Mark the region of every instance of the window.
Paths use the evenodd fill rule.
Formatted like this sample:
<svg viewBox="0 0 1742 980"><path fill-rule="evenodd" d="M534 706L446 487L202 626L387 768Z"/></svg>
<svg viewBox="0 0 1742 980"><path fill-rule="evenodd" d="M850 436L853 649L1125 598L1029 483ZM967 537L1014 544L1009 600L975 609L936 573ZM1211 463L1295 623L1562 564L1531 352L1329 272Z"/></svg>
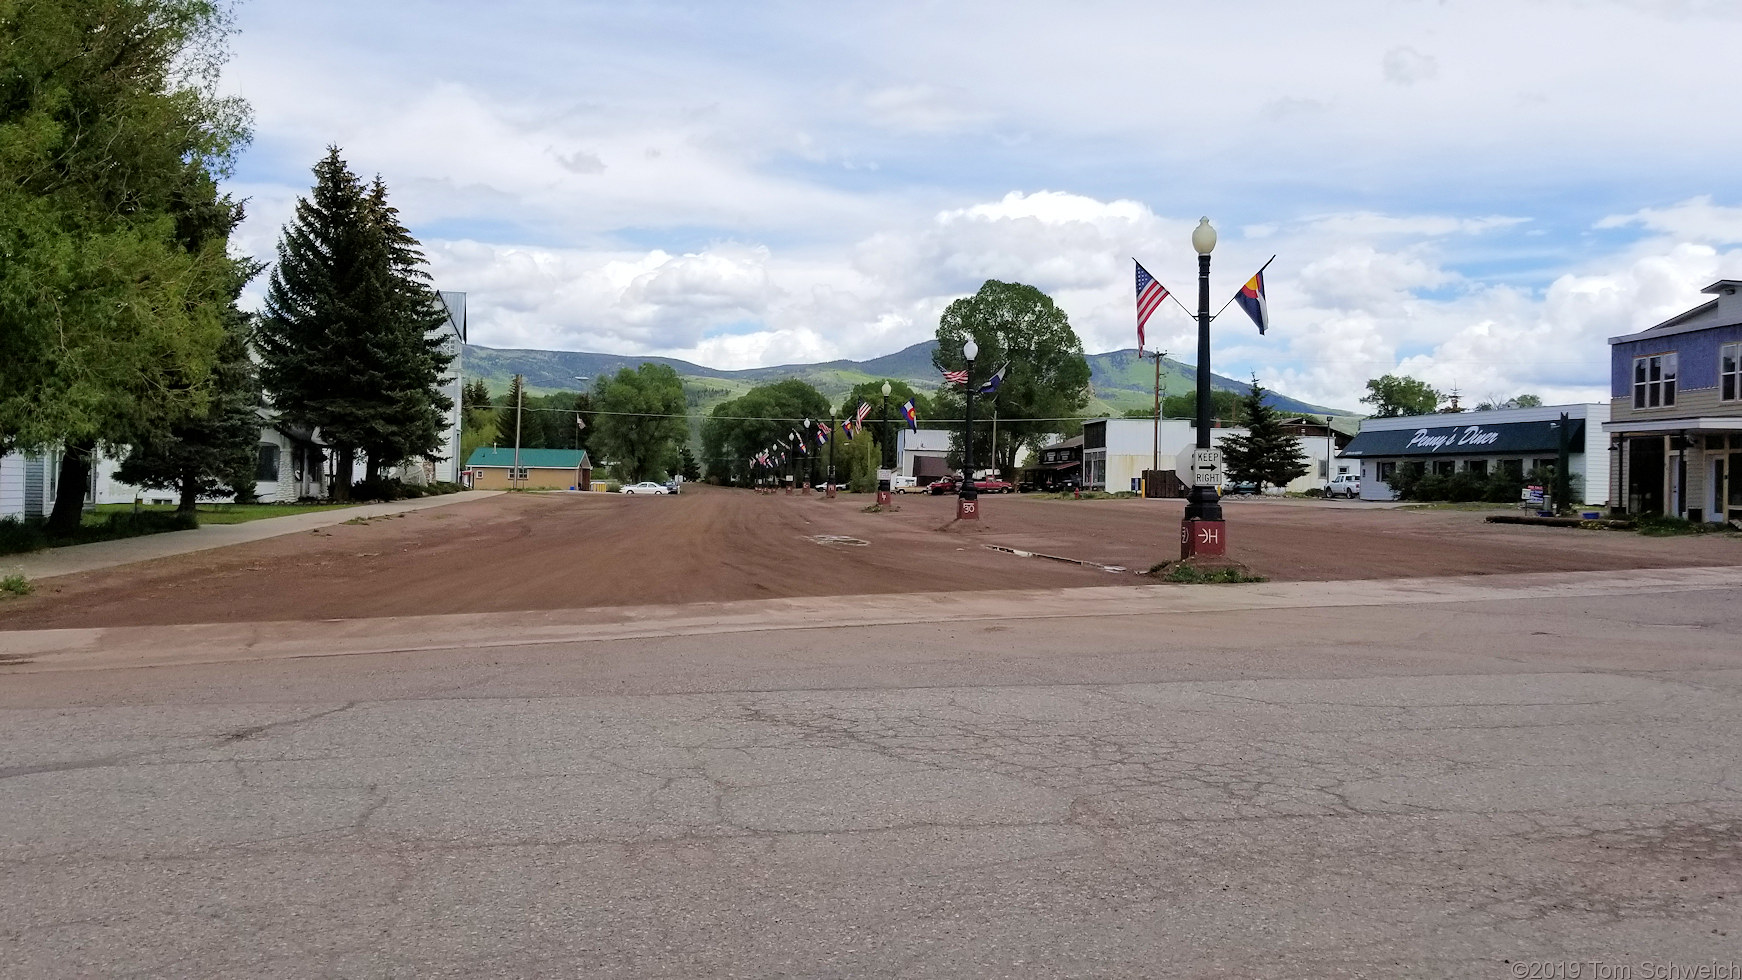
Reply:
<svg viewBox="0 0 1742 980"><path fill-rule="evenodd" d="M1432 464L1432 471L1435 476L1450 476L1455 472L1456 464L1455 460L1435 460Z"/></svg>
<svg viewBox="0 0 1742 980"><path fill-rule="evenodd" d="M1670 353L1634 358L1634 409L1674 406L1676 401L1677 353Z"/></svg>
<svg viewBox="0 0 1742 980"><path fill-rule="evenodd" d="M276 482L279 478L280 454L280 446L273 444L259 444L258 449L256 480L263 482Z"/></svg>
<svg viewBox="0 0 1742 980"><path fill-rule="evenodd" d="M1388 483L1395 477L1396 469L1396 463L1393 461L1383 461L1378 463L1378 477L1380 481Z"/></svg>
<svg viewBox="0 0 1742 980"><path fill-rule="evenodd" d="M1473 459L1466 462L1466 472L1474 476L1481 477L1486 477L1488 470L1488 465L1486 460L1477 460Z"/></svg>
<svg viewBox="0 0 1742 980"><path fill-rule="evenodd" d="M1319 477L1323 479L1328 477L1328 471L1329 465L1327 461L1323 460L1319 460L1318 463Z"/></svg>
<svg viewBox="0 0 1742 980"><path fill-rule="evenodd" d="M510 467L512 475L510 479L519 480L524 480L528 479L528 467L522 467L516 468Z"/></svg>
<svg viewBox="0 0 1742 980"><path fill-rule="evenodd" d="M1742 398L1742 343L1726 344L1720 348L1720 399L1728 401Z"/></svg>
<svg viewBox="0 0 1742 980"><path fill-rule="evenodd" d="M1509 478L1522 479L1524 472L1522 459L1502 459L1500 463L1501 472Z"/></svg>

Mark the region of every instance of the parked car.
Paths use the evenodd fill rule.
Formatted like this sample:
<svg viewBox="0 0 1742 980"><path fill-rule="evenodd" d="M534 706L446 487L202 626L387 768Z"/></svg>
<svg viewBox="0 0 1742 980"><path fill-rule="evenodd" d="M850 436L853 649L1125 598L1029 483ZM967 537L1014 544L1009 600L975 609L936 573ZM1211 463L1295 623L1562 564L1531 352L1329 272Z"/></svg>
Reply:
<svg viewBox="0 0 1742 980"><path fill-rule="evenodd" d="M929 492L929 484L920 484L915 478L896 478L892 491L899 494L924 494Z"/></svg>
<svg viewBox="0 0 1742 980"><path fill-rule="evenodd" d="M1223 496L1242 495L1257 495L1258 487L1255 481L1235 481L1226 484L1223 490Z"/></svg>
<svg viewBox="0 0 1742 980"><path fill-rule="evenodd" d="M1339 474L1333 478L1327 486L1325 493L1325 497L1346 497L1350 499L1356 499L1360 497L1361 489L1361 481L1359 476L1355 474Z"/></svg>
<svg viewBox="0 0 1742 980"><path fill-rule="evenodd" d="M958 493L958 481L952 477L946 477L929 484L927 491L933 495L943 495Z"/></svg>
<svg viewBox="0 0 1742 980"><path fill-rule="evenodd" d="M663 484L669 494L679 494L681 485L676 479Z"/></svg>
<svg viewBox="0 0 1742 980"><path fill-rule="evenodd" d="M664 485L649 481L645 481L640 483L623 486L619 492L626 494L666 495L673 492Z"/></svg>
<svg viewBox="0 0 1742 980"><path fill-rule="evenodd" d="M976 481L975 486L980 493L1010 493L1015 491L1015 485L1000 479L982 479Z"/></svg>

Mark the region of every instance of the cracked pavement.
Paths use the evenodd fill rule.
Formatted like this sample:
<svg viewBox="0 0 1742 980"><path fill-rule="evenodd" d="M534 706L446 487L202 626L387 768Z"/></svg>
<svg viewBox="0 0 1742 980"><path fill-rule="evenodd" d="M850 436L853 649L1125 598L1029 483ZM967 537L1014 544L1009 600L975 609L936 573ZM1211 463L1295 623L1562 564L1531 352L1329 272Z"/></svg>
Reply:
<svg viewBox="0 0 1742 980"><path fill-rule="evenodd" d="M1000 625L969 595L954 619L829 629L823 603L811 628L470 647L420 635L406 652L0 673L0 976L445 977L1508 977L1513 960L1730 962L1742 954L1742 588L1722 587L1505 599L1475 600L1058 616Z"/></svg>

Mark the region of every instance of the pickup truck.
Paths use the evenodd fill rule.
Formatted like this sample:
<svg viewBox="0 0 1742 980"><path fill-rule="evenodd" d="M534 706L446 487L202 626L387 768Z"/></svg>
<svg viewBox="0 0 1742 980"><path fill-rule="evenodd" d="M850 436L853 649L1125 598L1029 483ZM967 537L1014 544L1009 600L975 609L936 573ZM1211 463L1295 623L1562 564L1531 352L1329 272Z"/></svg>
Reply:
<svg viewBox="0 0 1742 980"><path fill-rule="evenodd" d="M1359 499L1361 491L1361 478L1355 474L1339 474L1332 479L1326 488L1325 494L1326 498L1343 497L1351 499Z"/></svg>

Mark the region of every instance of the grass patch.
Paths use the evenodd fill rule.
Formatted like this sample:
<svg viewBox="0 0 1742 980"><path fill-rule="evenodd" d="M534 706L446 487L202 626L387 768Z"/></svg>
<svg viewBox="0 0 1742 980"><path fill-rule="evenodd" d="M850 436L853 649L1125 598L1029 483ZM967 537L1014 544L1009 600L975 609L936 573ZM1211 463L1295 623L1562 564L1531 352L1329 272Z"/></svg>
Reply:
<svg viewBox="0 0 1742 980"><path fill-rule="evenodd" d="M13 574L0 579L0 594L14 596L25 596L30 594L34 591L34 587L22 574Z"/></svg>
<svg viewBox="0 0 1742 980"><path fill-rule="evenodd" d="M264 519L340 509L357 505L353 503L263 503L249 504L216 503L199 505L196 510L198 524L235 524ZM97 506L97 514L105 517L110 514L131 514L134 510L133 504L105 504ZM141 505L139 513L174 514L177 506L171 505Z"/></svg>
<svg viewBox="0 0 1742 980"><path fill-rule="evenodd" d="M1643 536L1676 536L1706 533L1715 529L1680 518L1671 516L1646 514L1638 516L1634 521L1636 531Z"/></svg>
<svg viewBox="0 0 1742 980"><path fill-rule="evenodd" d="M1455 502L1442 501L1422 503L1407 503L1397 509L1404 510L1481 512L1502 511L1512 511L1520 509L1514 505L1476 501L1477 502Z"/></svg>
<svg viewBox="0 0 1742 980"><path fill-rule="evenodd" d="M1150 567L1148 574L1162 581L1180 584L1228 584L1261 583L1268 581L1265 577L1251 574L1239 567L1223 566L1205 568L1186 562L1162 562Z"/></svg>
<svg viewBox="0 0 1742 980"><path fill-rule="evenodd" d="M1076 492L1044 493L1037 493L1029 495L1040 499L1055 500L1078 500L1137 499L1141 499L1139 495L1128 491L1110 493L1102 491L1082 491L1079 496Z"/></svg>

